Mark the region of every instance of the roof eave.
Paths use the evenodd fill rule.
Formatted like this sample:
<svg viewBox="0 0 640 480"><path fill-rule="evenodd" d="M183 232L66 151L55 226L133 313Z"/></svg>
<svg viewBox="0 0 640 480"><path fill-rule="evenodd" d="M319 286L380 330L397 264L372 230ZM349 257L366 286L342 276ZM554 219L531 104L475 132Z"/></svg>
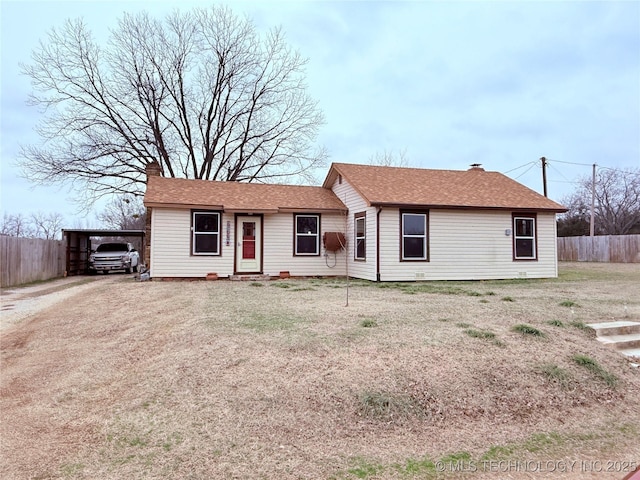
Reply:
<svg viewBox="0 0 640 480"><path fill-rule="evenodd" d="M422 204L408 203L386 202L378 202L372 201L371 206L392 208L409 209L447 209L470 210L502 210L526 212L538 212L563 213L568 210L564 208L536 207L522 207L475 205L458 205L436 204Z"/></svg>
<svg viewBox="0 0 640 480"><path fill-rule="evenodd" d="M299 213L303 212L324 213L337 213L344 214L349 210L345 207L286 207L264 208L225 207L221 205L166 203L158 202L144 202L145 207L160 208L168 208L186 210L196 209L201 210L216 210L223 211L227 213L266 214L287 213Z"/></svg>
<svg viewBox="0 0 640 480"><path fill-rule="evenodd" d="M343 207L315 208L308 207L303 208L297 207L281 207L278 212L285 213L302 213L306 212L321 213L334 213L345 214L349 211L346 207L342 208Z"/></svg>
<svg viewBox="0 0 640 480"><path fill-rule="evenodd" d="M349 183L349 184L367 204L368 207L373 205L370 201L367 195L362 192L353 182L349 181L348 177L337 167L334 162L331 167L323 185L323 187L331 190L336 179L340 176Z"/></svg>
<svg viewBox="0 0 640 480"><path fill-rule="evenodd" d="M331 189L335 180L340 173L339 173L336 168L334 163L330 167L326 177L322 185L322 187L327 189Z"/></svg>
<svg viewBox="0 0 640 480"><path fill-rule="evenodd" d="M192 204L176 203L162 202L144 201L143 203L145 207L160 208L187 209L197 209L218 210L222 210L225 208L221 205L207 204Z"/></svg>
<svg viewBox="0 0 640 480"><path fill-rule="evenodd" d="M269 214L278 213L278 208L253 208L231 207L221 209L226 213L234 213L257 214Z"/></svg>

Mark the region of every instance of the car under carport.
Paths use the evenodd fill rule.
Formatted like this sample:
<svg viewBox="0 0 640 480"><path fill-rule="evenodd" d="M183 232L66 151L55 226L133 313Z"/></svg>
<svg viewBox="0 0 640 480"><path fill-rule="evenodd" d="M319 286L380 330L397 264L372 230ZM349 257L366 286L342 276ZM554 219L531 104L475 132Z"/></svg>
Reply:
<svg viewBox="0 0 640 480"><path fill-rule="evenodd" d="M62 229L63 239L66 245L66 249L65 276L82 275L89 273L89 267L88 263L92 248L92 239L98 237L105 238L134 239L140 239L140 246L139 250L141 259L145 259L145 231L141 230L117 230L95 229Z"/></svg>

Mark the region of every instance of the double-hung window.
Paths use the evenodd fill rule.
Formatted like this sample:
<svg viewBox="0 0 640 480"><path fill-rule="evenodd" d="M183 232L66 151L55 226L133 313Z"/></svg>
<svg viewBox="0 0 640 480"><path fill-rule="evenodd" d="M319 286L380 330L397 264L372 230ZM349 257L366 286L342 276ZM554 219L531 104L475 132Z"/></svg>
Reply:
<svg viewBox="0 0 640 480"><path fill-rule="evenodd" d="M294 255L320 255L320 216L317 214L296 214L294 217L295 228L294 237Z"/></svg>
<svg viewBox="0 0 640 480"><path fill-rule="evenodd" d="M522 215L513 215L513 224L514 260L537 260L536 243L536 215L524 214Z"/></svg>
<svg viewBox="0 0 640 480"><path fill-rule="evenodd" d="M401 211L401 261L428 261L428 212L419 212Z"/></svg>
<svg viewBox="0 0 640 480"><path fill-rule="evenodd" d="M201 212L192 212L192 255L220 255L220 212Z"/></svg>
<svg viewBox="0 0 640 480"><path fill-rule="evenodd" d="M355 247L356 246L354 254L354 259L362 261L366 260L366 211L361 213L356 213L354 217Z"/></svg>

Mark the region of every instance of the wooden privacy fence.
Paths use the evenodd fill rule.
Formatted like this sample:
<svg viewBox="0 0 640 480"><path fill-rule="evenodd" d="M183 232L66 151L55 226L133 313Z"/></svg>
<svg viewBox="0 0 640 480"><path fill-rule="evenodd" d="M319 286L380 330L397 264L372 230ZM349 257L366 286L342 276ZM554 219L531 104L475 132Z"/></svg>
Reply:
<svg viewBox="0 0 640 480"><path fill-rule="evenodd" d="M602 236L558 237L558 261L594 262L617 263L640 263L640 235L611 235L609 236Z"/></svg>
<svg viewBox="0 0 640 480"><path fill-rule="evenodd" d="M63 241L15 237L0 236L0 287L9 287L64 276L65 266L65 246Z"/></svg>

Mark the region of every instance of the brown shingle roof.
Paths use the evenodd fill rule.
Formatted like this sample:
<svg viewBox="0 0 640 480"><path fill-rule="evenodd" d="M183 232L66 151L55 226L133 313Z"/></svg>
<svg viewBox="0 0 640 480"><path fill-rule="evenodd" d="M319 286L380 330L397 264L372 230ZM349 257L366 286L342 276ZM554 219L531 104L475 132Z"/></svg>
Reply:
<svg viewBox="0 0 640 480"><path fill-rule="evenodd" d="M391 167L337 163L333 163L324 183L325 187L330 188L339 174L343 176L371 205L384 205L405 206L414 205L436 207L473 208L490 208L562 212L566 210L563 206L498 172L491 172L480 169L473 169L462 171Z"/></svg>
<svg viewBox="0 0 640 480"><path fill-rule="evenodd" d="M184 208L212 208L230 211L276 212L281 211L346 211L345 207L332 191L321 187L288 185L261 184L168 178L152 176L148 178L147 188L144 199L145 205Z"/></svg>

